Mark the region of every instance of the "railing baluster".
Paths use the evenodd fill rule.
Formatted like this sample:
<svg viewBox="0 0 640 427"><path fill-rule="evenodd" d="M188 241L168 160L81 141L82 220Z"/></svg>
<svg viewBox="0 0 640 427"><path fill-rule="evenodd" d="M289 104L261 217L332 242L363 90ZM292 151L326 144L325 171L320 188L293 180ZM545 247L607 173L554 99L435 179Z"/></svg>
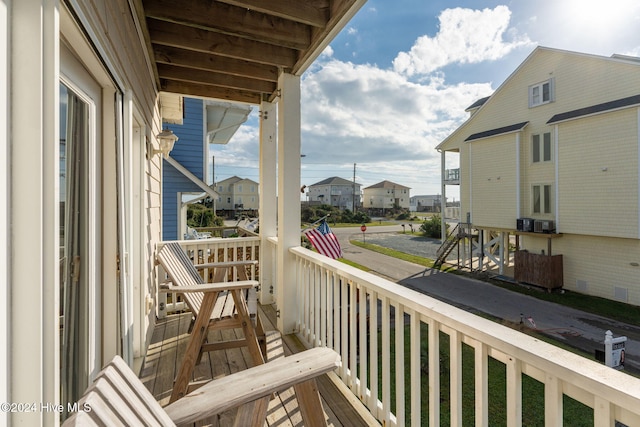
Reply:
<svg viewBox="0 0 640 427"><path fill-rule="evenodd" d="M557 377L549 375L546 379L544 391L545 411L545 425L551 426L552 425L562 425L563 421L563 395L560 381ZM597 423L594 425L602 425Z"/></svg>
<svg viewBox="0 0 640 427"><path fill-rule="evenodd" d="M512 356L509 356L506 363L507 403L507 427L520 427L522 424L522 378L521 361Z"/></svg>
<svg viewBox="0 0 640 427"><path fill-rule="evenodd" d="M394 327L395 333L395 383L396 405L396 424L400 426L405 426L405 355L404 348L405 344L404 335L405 326L404 315L404 306L397 301L394 305L395 317L395 323Z"/></svg>
<svg viewBox="0 0 640 427"><path fill-rule="evenodd" d="M360 381L358 391L361 401L367 402L367 390L370 385L370 376L368 366L368 358L372 348L367 349L367 337L368 337L366 320L368 315L372 315L367 310L367 294L364 287L358 289L357 300L358 304L358 335L354 335L354 342L356 337L359 337L359 343L358 347L359 351L359 375Z"/></svg>
<svg viewBox="0 0 640 427"><path fill-rule="evenodd" d="M311 344L332 346L342 354L342 366L338 372L343 381L361 400L378 420L387 426L422 425L422 394L421 377L428 375L429 412L428 425L441 425L440 336L449 335L451 425L462 425L463 411L471 410L462 399L463 367L463 343L472 347L474 352L475 426L489 425L489 361L493 359L506 365L507 426L522 426L523 400L522 386L524 374L545 384L544 425L562 425L564 395L593 408L593 425L613 426L616 420L627 425L640 425L640 381L500 325L478 317L421 294L301 248L291 248L298 261L300 294L306 296L299 306L305 313L300 316L300 333L308 335ZM423 372L422 347L428 345L428 372ZM405 364L405 327L410 341L407 347L409 364ZM410 410L405 409L404 397L410 387ZM390 323L391 306L395 314L395 324ZM428 325L428 334L424 338L421 326ZM395 329L395 342L390 342L391 328ZM395 364L392 369L391 351L395 351ZM411 416L410 424L405 416L405 412ZM410 321L405 325L405 313ZM395 414L391 409L395 403ZM405 372L409 379L404 381Z"/></svg>
<svg viewBox="0 0 640 427"><path fill-rule="evenodd" d="M316 347L324 345L324 339L321 334L322 327L321 322L321 312L323 307L322 296L322 279L320 270L321 266L314 265L314 295L313 293L314 302L313 306L314 308L313 331L314 329L313 336Z"/></svg>
<svg viewBox="0 0 640 427"><path fill-rule="evenodd" d="M451 426L462 426L462 345L461 334L455 330L451 330L449 351L450 355L450 402Z"/></svg>
<svg viewBox="0 0 640 427"><path fill-rule="evenodd" d="M379 417L378 396L379 386L378 373L379 371L378 366L379 356L378 341L377 337L378 333L378 296L376 292L371 292L369 302L369 339L370 347L369 354L371 359L370 362L369 386L370 392L370 399L369 404L370 410L374 416Z"/></svg>
<svg viewBox="0 0 640 427"><path fill-rule="evenodd" d="M476 341L474 348L474 358L475 388L475 414L476 426L480 427L487 426L489 422L488 419L488 354L487 347L484 343Z"/></svg>
<svg viewBox="0 0 640 427"><path fill-rule="evenodd" d="M382 381L381 387L382 397L382 405L381 416L386 425L389 425L391 417L390 416L391 401L390 397L391 381L391 364L390 357L391 353L390 322L390 305L388 297L381 297L381 339L380 350L382 363L381 365L382 373L381 371Z"/></svg>
<svg viewBox="0 0 640 427"><path fill-rule="evenodd" d="M411 353L410 358L410 369L411 373L410 377L411 391L411 425L414 427L421 427L422 406L421 385L421 322L419 313L415 311L410 311L410 349Z"/></svg>
<svg viewBox="0 0 640 427"><path fill-rule="evenodd" d="M434 319L429 319L428 326L428 355L429 389L429 426L440 426L440 373L439 348L440 344L439 335L439 325Z"/></svg>
<svg viewBox="0 0 640 427"><path fill-rule="evenodd" d="M351 362L349 358L349 342L350 342L348 333L350 332L349 311L349 289L348 282L341 278L339 282L340 296L341 300L339 305L340 309L340 349L339 351L341 356L342 364L340 368L341 376L344 383L350 386L351 382L347 374Z"/></svg>

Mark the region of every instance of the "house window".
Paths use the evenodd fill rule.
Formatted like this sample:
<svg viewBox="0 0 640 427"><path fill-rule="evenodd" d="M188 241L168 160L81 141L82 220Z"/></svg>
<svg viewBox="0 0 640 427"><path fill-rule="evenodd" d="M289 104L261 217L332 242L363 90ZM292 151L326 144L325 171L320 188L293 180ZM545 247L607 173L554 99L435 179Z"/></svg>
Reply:
<svg viewBox="0 0 640 427"><path fill-rule="evenodd" d="M536 134L532 135L532 162L534 163L551 161L551 133L547 132L542 134Z"/></svg>
<svg viewBox="0 0 640 427"><path fill-rule="evenodd" d="M553 79L548 79L550 80L533 85L529 87L529 107L533 107L549 103L554 101L554 96Z"/></svg>
<svg viewBox="0 0 640 427"><path fill-rule="evenodd" d="M532 188L532 205L534 214L548 214L552 213L552 208L551 204L552 196L552 186L548 184L542 184L538 185L534 185Z"/></svg>
<svg viewBox="0 0 640 427"><path fill-rule="evenodd" d="M238 185L238 192L242 192L242 185Z"/></svg>

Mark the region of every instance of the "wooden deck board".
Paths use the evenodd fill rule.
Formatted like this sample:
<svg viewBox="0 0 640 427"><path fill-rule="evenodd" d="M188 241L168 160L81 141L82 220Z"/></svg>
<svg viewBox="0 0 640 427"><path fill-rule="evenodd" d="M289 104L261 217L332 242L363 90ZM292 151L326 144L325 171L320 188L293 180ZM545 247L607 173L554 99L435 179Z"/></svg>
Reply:
<svg viewBox="0 0 640 427"><path fill-rule="evenodd" d="M188 329L191 319L190 313L171 315L157 324L140 375L145 385L163 406L168 405L174 380L189 338ZM246 349L236 348L205 353L194 371L194 380L204 380L224 376L251 367L251 356ZM328 425L338 427L345 425L352 426L367 425L326 375L317 379ZM269 405L265 427L299 427L303 425L302 420L293 388L275 395ZM271 360L304 350L299 340L293 335L282 337L275 331L275 310L269 306L260 306L259 310L267 335L267 359ZM202 426L224 427L232 426L235 418L236 409L218 415L215 419L205 420L195 425ZM211 331L208 337L209 341L242 337L242 330Z"/></svg>

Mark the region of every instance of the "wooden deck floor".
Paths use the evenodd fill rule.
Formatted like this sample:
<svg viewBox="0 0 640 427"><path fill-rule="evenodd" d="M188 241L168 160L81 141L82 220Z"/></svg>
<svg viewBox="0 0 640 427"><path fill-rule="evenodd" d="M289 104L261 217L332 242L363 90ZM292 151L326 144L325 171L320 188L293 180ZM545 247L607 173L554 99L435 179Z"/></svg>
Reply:
<svg viewBox="0 0 640 427"><path fill-rule="evenodd" d="M173 383L188 341L188 330L191 319L190 313L172 315L157 323L147 355L141 370L140 378L162 406L168 405ZM346 399L332 380L325 375L317 380L328 426L365 426L374 424L371 419L363 419L350 401ZM222 351L217 351L204 355L200 364L195 367L194 380L215 379L247 368L250 364L250 356L245 349L230 349ZM275 312L271 306L261 306L260 313L267 335L268 356L269 360L300 351L304 348L294 335L282 337L275 331ZM277 394L271 401L265 426L303 426L293 388ZM223 426L232 426L236 411L229 411L211 420L207 420L200 425ZM217 336L210 332L209 340L221 339L219 331ZM227 334L243 334L239 331L223 332ZM225 334L224 339L234 338Z"/></svg>

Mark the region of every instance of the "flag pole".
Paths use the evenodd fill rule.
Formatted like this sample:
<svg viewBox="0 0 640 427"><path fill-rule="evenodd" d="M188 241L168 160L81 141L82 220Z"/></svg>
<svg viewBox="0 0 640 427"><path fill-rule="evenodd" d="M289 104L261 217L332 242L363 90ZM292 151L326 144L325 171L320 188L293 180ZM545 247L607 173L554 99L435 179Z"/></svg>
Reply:
<svg viewBox="0 0 640 427"><path fill-rule="evenodd" d="M311 228L315 225L319 223L329 217L331 214L329 213L318 220L312 223L306 227L301 230L301 233L305 233L303 232Z"/></svg>

